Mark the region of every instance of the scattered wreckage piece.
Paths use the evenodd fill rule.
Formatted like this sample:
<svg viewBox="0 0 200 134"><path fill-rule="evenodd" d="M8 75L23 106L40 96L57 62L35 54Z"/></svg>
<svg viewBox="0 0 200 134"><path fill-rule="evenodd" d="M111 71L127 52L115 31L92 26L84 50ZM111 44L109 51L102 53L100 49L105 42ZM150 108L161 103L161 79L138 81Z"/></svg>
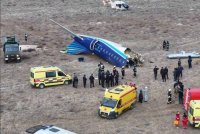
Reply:
<svg viewBox="0 0 200 134"><path fill-rule="evenodd" d="M167 57L167 58L172 59L184 58L188 58L190 56L193 58L200 58L200 54L196 52L190 52L180 51L180 52L172 54L168 54Z"/></svg>
<svg viewBox="0 0 200 134"><path fill-rule="evenodd" d="M126 2L122 1L117 1L107 0L103 0L104 7L105 6L106 6L110 5L112 9L123 10L128 10L129 8L129 6Z"/></svg>
<svg viewBox="0 0 200 134"><path fill-rule="evenodd" d="M119 44L100 38L91 36L75 34L63 26L53 20L50 20L55 23L61 27L73 38L73 42L70 44L66 46L66 48L65 53L73 55L78 54L83 54L88 53L95 54L108 62L118 67L126 66L132 64L136 65L140 65L144 63L144 61L141 55L142 54L136 53L138 52L133 51L129 48L123 47Z"/></svg>

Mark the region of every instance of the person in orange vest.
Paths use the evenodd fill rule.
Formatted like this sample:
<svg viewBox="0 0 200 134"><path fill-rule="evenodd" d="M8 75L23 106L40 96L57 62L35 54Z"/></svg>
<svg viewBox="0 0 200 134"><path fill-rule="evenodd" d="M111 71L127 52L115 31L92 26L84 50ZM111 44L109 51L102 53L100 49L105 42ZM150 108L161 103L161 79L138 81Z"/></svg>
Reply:
<svg viewBox="0 0 200 134"><path fill-rule="evenodd" d="M185 112L182 119L182 124L184 129L187 129L188 123L188 118Z"/></svg>
<svg viewBox="0 0 200 134"><path fill-rule="evenodd" d="M180 115L179 111L177 111L174 123L174 124L178 129L180 122Z"/></svg>

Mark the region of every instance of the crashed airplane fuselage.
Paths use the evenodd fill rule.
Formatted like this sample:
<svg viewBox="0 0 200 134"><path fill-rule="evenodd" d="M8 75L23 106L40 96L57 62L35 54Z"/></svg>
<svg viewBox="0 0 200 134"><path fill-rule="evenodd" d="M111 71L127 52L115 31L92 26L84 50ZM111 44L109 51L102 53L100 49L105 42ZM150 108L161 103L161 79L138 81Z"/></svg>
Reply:
<svg viewBox="0 0 200 134"><path fill-rule="evenodd" d="M137 53L132 51L128 48L122 47L122 46L118 44L104 39L91 36L81 35L75 34L63 26L53 20L50 21L52 21L64 29L69 34L70 34L73 39L73 42L70 44L66 46L66 53L71 54L76 54L89 53L93 53L112 64L118 67L126 66L127 64L131 62L135 62L138 64L142 64L143 62L143 60L140 54Z"/></svg>

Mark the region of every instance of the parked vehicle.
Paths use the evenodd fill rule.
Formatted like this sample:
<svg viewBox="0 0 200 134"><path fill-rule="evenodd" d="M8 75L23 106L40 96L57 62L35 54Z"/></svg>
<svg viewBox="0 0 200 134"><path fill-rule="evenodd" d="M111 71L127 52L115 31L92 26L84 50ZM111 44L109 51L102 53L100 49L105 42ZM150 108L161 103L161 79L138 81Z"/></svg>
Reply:
<svg viewBox="0 0 200 134"><path fill-rule="evenodd" d="M38 125L33 127L32 127L26 130L27 133L32 134L75 134L77 133L71 132L69 131L52 125Z"/></svg>
<svg viewBox="0 0 200 134"><path fill-rule="evenodd" d="M189 105L191 100L200 100L200 88L187 88L189 89L185 89L184 94L184 103L183 101L184 108L187 112L188 111Z"/></svg>
<svg viewBox="0 0 200 134"><path fill-rule="evenodd" d="M190 124L195 127L200 127L200 100L191 100L189 106L188 115L188 119Z"/></svg>
<svg viewBox="0 0 200 134"><path fill-rule="evenodd" d="M63 84L67 85L71 83L72 79L70 75L66 75L60 68L53 66L46 67L40 66L42 67L34 67L30 69L31 74L30 78L30 82L33 87L38 87L42 89L47 86L50 86Z"/></svg>
<svg viewBox="0 0 200 134"><path fill-rule="evenodd" d="M15 36L7 36L9 37L5 37L4 43L3 45L4 59L5 63L8 63L10 61L15 61L19 62L21 61L20 48L19 44L16 40Z"/></svg>
<svg viewBox="0 0 200 134"><path fill-rule="evenodd" d="M109 119L116 118L126 110L129 109L133 109L135 105L137 97L136 87L127 85L120 85L113 89L106 91L105 90L105 94L98 111L98 113L100 117L104 117Z"/></svg>

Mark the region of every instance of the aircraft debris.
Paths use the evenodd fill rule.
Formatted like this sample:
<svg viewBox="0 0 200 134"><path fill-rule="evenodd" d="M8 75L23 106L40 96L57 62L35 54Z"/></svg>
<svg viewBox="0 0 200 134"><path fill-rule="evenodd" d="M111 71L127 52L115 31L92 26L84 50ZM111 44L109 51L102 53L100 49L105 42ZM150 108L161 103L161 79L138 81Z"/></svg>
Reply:
<svg viewBox="0 0 200 134"><path fill-rule="evenodd" d="M171 59L184 58L188 58L188 56L191 56L193 58L200 58L200 54L195 52L190 52L180 51L180 52L172 54L168 54L167 57L167 58Z"/></svg>
<svg viewBox="0 0 200 134"><path fill-rule="evenodd" d="M110 63L116 66L120 67L130 65L130 63L133 63L135 65L139 65L143 64L144 60L143 61L142 55L134 51L133 51L129 48L123 47L119 44L100 38L92 36L83 35L79 35L74 33L68 29L58 23L53 20L50 20L61 27L73 38L73 42L70 44L66 46L66 48L65 53L72 54L70 55L89 53L93 53Z"/></svg>

